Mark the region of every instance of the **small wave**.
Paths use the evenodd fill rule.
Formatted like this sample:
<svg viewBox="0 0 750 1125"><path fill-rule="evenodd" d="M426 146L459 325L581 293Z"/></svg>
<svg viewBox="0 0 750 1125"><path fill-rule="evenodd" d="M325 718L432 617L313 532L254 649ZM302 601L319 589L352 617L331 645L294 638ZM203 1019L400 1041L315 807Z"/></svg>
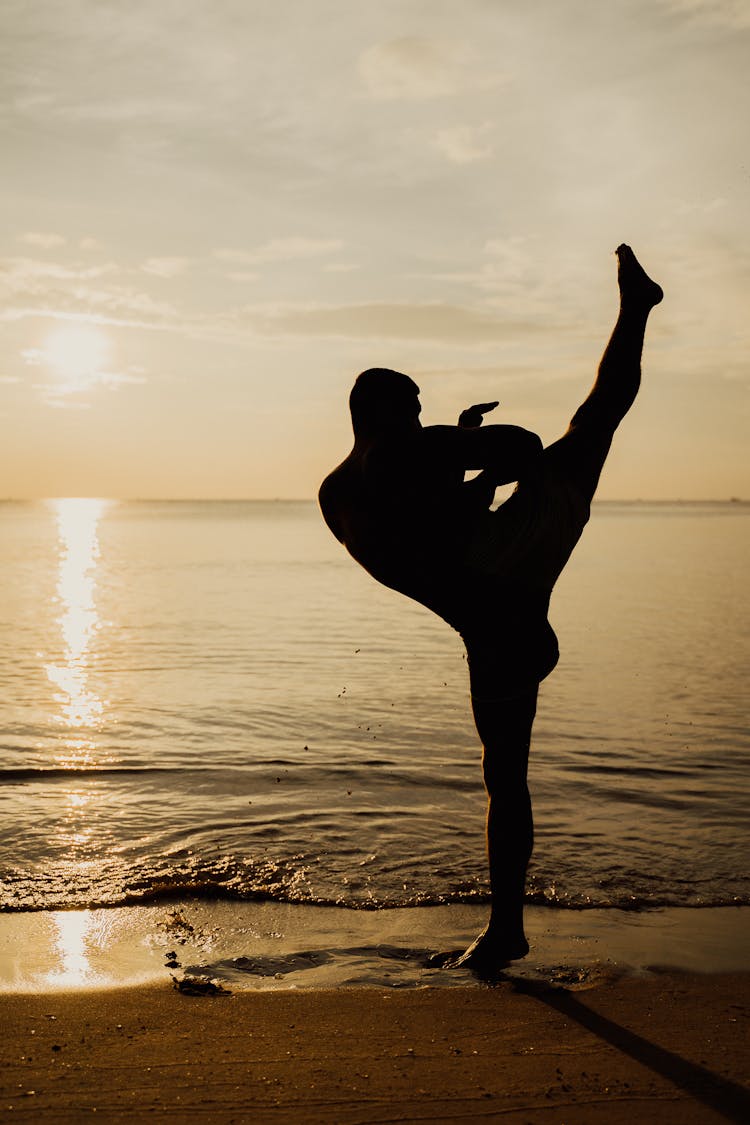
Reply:
<svg viewBox="0 0 750 1125"><path fill-rule="evenodd" d="M113 766L111 767L28 767L0 769L0 785L6 782L40 780L53 780L57 778L108 776L106 777L175 773L185 773L185 769L176 769L169 767Z"/></svg>
<svg viewBox="0 0 750 1125"><path fill-rule="evenodd" d="M115 875L89 872L87 879L64 869L44 876L6 873L1 885L0 913L106 908L157 904L182 900L274 901L291 905L345 908L360 911L457 905L482 905L490 902L487 886L473 880L438 891L433 887L421 891L376 893L369 887L366 894L358 894L350 888L313 885L308 869L293 862L276 862L265 859L254 861L166 865L160 870L123 869ZM750 894L733 894L683 887L650 892L644 884L636 893L621 886L603 889L596 893L567 890L554 883L536 882L526 891L527 904L565 911L614 909L639 913L667 907L700 908L750 906Z"/></svg>
<svg viewBox="0 0 750 1125"><path fill-rule="evenodd" d="M695 778L695 767L688 769L673 767L660 768L656 767L637 766L625 763L617 765L613 765L601 763L583 763L577 762L562 767L568 772L579 774L594 774L611 775L624 778L631 777L640 779L653 778Z"/></svg>

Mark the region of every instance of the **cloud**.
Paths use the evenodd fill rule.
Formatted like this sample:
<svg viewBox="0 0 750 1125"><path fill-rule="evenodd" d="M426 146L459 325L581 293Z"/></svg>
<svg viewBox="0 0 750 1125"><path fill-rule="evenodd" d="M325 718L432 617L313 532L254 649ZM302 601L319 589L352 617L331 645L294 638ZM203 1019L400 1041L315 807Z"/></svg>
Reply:
<svg viewBox="0 0 750 1125"><path fill-rule="evenodd" d="M260 335L325 337L382 340L431 340L469 345L502 342L517 331L540 330L537 322L529 323L519 320L514 323L485 311L443 302L407 303L366 302L346 305L257 305L246 308L242 314L251 329Z"/></svg>
<svg viewBox="0 0 750 1125"><path fill-rule="evenodd" d="M29 231L17 237L19 242L42 249L50 249L64 245L66 241L65 237L55 233Z"/></svg>
<svg viewBox="0 0 750 1125"><path fill-rule="evenodd" d="M189 264L189 259L185 257L157 257L148 259L142 263L141 268L146 273L162 278L172 278L184 273Z"/></svg>
<svg viewBox="0 0 750 1125"><path fill-rule="evenodd" d="M109 263L92 266L66 265L57 262L33 258L17 257L0 260L0 287L5 288L7 292L38 292L48 286L50 282L57 281L69 283L100 278L112 273L116 270L115 264Z"/></svg>
<svg viewBox="0 0 750 1125"><path fill-rule="evenodd" d="M104 97L98 101L83 99L78 102L59 102L46 107L48 114L62 121L74 123L90 123L110 125L119 125L143 122L150 124L172 125L192 122L195 118L197 104L188 97L181 100L155 96L153 97L119 97L108 100ZM32 102L20 107L27 109L37 108Z"/></svg>
<svg viewBox="0 0 750 1125"><path fill-rule="evenodd" d="M477 66L473 53L467 44L455 40L408 36L393 39L372 46L360 56L358 64L359 74L370 96L379 100L424 100L449 96L472 90L487 90L504 82L503 75L483 73Z"/></svg>
<svg viewBox="0 0 750 1125"><path fill-rule="evenodd" d="M467 286L489 295L498 294L506 298L516 298L522 303L527 303L542 293L559 291L560 280L555 270L544 259L534 238L518 235L488 240L484 245L481 258L469 268L443 271L429 275L435 281Z"/></svg>
<svg viewBox="0 0 750 1125"><path fill-rule="evenodd" d="M750 7L746 0L661 0L662 5L677 14L693 18L697 21L723 26L735 30L750 29Z"/></svg>
<svg viewBox="0 0 750 1125"><path fill-rule="evenodd" d="M542 283L546 276L533 261L523 238L490 241L473 271L429 275L432 283L443 281L461 288L443 300L367 300L359 303L257 302L218 307L201 315L192 308L189 314L180 304L157 299L146 290L123 282L123 270L111 263L88 267L31 259L11 259L0 263L0 323L30 318L71 321L172 333L187 339L209 339L251 346L259 342L325 338L361 340L432 341L469 347L511 343L538 331L538 323L565 333L565 307L556 288ZM225 277L240 284L260 280L257 272L245 267L248 260L266 263L304 258L313 260L342 246L339 240L291 238L271 240L250 251L228 249L214 252L214 258L237 266L226 271ZM357 268L355 263L321 261L322 268L343 274ZM147 260L167 277L173 263L172 258ZM462 300L470 288L479 299Z"/></svg>
<svg viewBox="0 0 750 1125"><path fill-rule="evenodd" d="M490 258L492 268L501 270L507 275L518 277L524 276L533 271L538 273L543 266L543 257L540 253L538 243L530 245L530 239L522 235L515 235L499 238L494 238L487 241L483 247L485 256Z"/></svg>
<svg viewBox="0 0 750 1125"><path fill-rule="evenodd" d="M234 282L241 283L252 283L257 281L260 279L260 275L256 272L245 270L240 270L236 271L231 271L225 274L226 278Z"/></svg>
<svg viewBox="0 0 750 1125"><path fill-rule="evenodd" d="M493 155L494 149L484 139L493 128L493 123L489 121L477 126L464 125L446 128L437 132L432 145L453 163L464 164L486 159Z"/></svg>
<svg viewBox="0 0 750 1125"><path fill-rule="evenodd" d="M116 324L154 328L170 327L182 321L173 305L155 299L148 294L112 280L120 269L112 262L92 266L70 265L30 258L11 258L0 261L0 321L10 322L32 317L95 321L101 324Z"/></svg>
<svg viewBox="0 0 750 1125"><path fill-rule="evenodd" d="M288 237L269 240L254 250L248 251L232 249L222 249L215 252L215 256L222 260L251 265L311 258L328 255L341 249L343 244L339 239L320 239L301 237Z"/></svg>

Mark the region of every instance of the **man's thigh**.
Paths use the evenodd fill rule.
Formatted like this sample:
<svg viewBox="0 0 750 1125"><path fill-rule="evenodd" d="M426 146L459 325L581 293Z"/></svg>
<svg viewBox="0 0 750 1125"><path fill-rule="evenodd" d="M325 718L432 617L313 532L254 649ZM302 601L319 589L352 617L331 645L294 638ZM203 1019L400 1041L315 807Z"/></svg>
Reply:
<svg viewBox="0 0 750 1125"><path fill-rule="evenodd" d="M493 550L498 562L496 571L505 575L512 584L529 587L544 593L548 597L590 517L590 505L584 470L585 464L574 443L568 441L567 436L544 453L544 462L541 472L519 482L516 492L490 516L485 555L492 559Z"/></svg>
<svg viewBox="0 0 750 1125"><path fill-rule="evenodd" d="M476 700L503 702L536 693L539 683L548 676L557 663L559 656L557 638L543 611L518 614L516 605L505 615L496 603L484 616L479 625L462 633L466 646L472 698Z"/></svg>
<svg viewBox="0 0 750 1125"><path fill-rule="evenodd" d="M594 413L589 416L580 411L572 420L566 433L543 451L543 475L557 478L572 483L585 500L589 502L593 499L603 467L611 447L614 430L613 426L598 419Z"/></svg>

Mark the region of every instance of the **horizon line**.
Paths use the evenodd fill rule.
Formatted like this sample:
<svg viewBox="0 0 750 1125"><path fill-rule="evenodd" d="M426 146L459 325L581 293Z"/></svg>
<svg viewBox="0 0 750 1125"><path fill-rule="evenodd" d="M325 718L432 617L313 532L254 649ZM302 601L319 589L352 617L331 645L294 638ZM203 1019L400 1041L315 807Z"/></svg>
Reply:
<svg viewBox="0 0 750 1125"><path fill-rule="evenodd" d="M77 494L62 496L12 496L0 497L0 503L43 503L60 500L89 500L106 501L112 503L316 503L316 496L278 497L255 497L251 496L235 497L213 496L209 497L191 496L180 497L160 496L111 496L88 494ZM633 504L730 504L750 504L750 498L732 496L699 498L695 497L594 497L592 503Z"/></svg>

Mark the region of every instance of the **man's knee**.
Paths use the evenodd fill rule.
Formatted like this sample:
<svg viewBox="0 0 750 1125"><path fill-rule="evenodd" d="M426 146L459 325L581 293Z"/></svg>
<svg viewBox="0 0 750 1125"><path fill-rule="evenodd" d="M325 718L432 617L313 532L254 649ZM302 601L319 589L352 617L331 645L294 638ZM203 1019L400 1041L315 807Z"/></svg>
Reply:
<svg viewBox="0 0 750 1125"><path fill-rule="evenodd" d="M560 439L545 450L548 471L562 481L571 482L584 500L589 501L593 498L602 470L610 450L615 427L585 417L579 418L580 410L572 419L568 430Z"/></svg>
<svg viewBox="0 0 750 1125"><path fill-rule="evenodd" d="M485 787L490 797L502 799L507 798L512 801L526 789L529 747L528 742L501 750L485 747L482 759L482 768Z"/></svg>
<svg viewBox="0 0 750 1125"><path fill-rule="evenodd" d="M479 697L472 692L472 707L476 728L486 752L503 759L519 746L528 751L532 727L536 712L538 689L538 684L535 680L532 686L504 697Z"/></svg>

